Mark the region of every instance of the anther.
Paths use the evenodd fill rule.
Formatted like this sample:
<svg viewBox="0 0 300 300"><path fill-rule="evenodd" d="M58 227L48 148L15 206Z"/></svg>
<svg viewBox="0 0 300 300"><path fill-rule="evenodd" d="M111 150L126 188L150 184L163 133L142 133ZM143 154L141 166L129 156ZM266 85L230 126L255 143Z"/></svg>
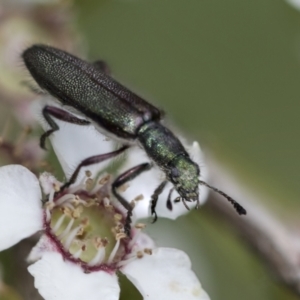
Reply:
<svg viewBox="0 0 300 300"><path fill-rule="evenodd" d="M86 170L85 173L86 177L90 178L91 176L92 178L92 172L90 170Z"/></svg>
<svg viewBox="0 0 300 300"><path fill-rule="evenodd" d="M64 206L63 206L63 213L70 218L72 218L72 211L74 210L70 209L70 207Z"/></svg>
<svg viewBox="0 0 300 300"><path fill-rule="evenodd" d="M104 207L106 207L111 206L109 198L105 197L103 200Z"/></svg>
<svg viewBox="0 0 300 300"><path fill-rule="evenodd" d="M145 197L141 194L139 195L132 200L136 202L143 200L144 198Z"/></svg>
<svg viewBox="0 0 300 300"><path fill-rule="evenodd" d="M118 192L125 192L129 187L130 186L129 183L126 183L122 185L123 186L118 187Z"/></svg>
<svg viewBox="0 0 300 300"><path fill-rule="evenodd" d="M111 177L109 174L107 174L101 178L98 183L103 186L104 185L108 182L109 182L109 181Z"/></svg>
<svg viewBox="0 0 300 300"><path fill-rule="evenodd" d="M94 180L92 178L88 178L85 182L85 187L87 191L91 191L94 185Z"/></svg>
<svg viewBox="0 0 300 300"><path fill-rule="evenodd" d="M139 259L143 258L143 256L144 256L142 251L137 251L136 253L136 257Z"/></svg>
<svg viewBox="0 0 300 300"><path fill-rule="evenodd" d="M137 223L136 225L135 223L135 228L138 229L144 229L146 226L146 224L142 223Z"/></svg>
<svg viewBox="0 0 300 300"><path fill-rule="evenodd" d="M152 249L148 248L145 248L144 251L145 254L152 255Z"/></svg>
<svg viewBox="0 0 300 300"><path fill-rule="evenodd" d="M83 208L82 206L78 206L78 207L74 209L72 213L72 217L75 219L79 218L82 212L83 212Z"/></svg>
<svg viewBox="0 0 300 300"><path fill-rule="evenodd" d="M117 213L115 214L114 215L114 220L117 221L121 221L123 217L121 214Z"/></svg>
<svg viewBox="0 0 300 300"><path fill-rule="evenodd" d="M59 182L55 182L54 184L53 182L53 188L55 192L59 192L61 187L61 184Z"/></svg>

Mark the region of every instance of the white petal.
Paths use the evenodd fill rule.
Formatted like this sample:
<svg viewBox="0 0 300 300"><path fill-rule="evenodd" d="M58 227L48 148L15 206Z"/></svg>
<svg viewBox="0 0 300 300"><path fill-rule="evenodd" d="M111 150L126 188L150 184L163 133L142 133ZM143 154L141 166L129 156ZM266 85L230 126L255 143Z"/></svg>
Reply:
<svg viewBox="0 0 300 300"><path fill-rule="evenodd" d="M153 250L152 255L144 255L143 258L135 260L122 268L121 270L136 287L144 297L144 299L151 300L183 300L209 300L207 293L203 290L199 281L194 273L191 269L191 263L188 257L184 252L170 248L158 248Z"/></svg>
<svg viewBox="0 0 300 300"><path fill-rule="evenodd" d="M31 263L35 262L41 258L47 252L58 252L59 250L57 247L57 246L47 235L43 234L36 245L33 247L29 254L27 258L27 262Z"/></svg>
<svg viewBox="0 0 300 300"><path fill-rule="evenodd" d="M38 180L33 173L24 167L19 165L8 165L0 168L0 247L0 251L8 248L27 237L42 229L43 223L43 214L41 201L42 197Z"/></svg>
<svg viewBox="0 0 300 300"><path fill-rule="evenodd" d="M153 167L150 171L146 171L129 183L129 187L122 194L123 197L130 202L136 197L141 194L144 196L143 200L137 202L134 211L135 216L137 219L150 217L150 209L151 197L154 191L159 185L165 177L162 171L156 167ZM173 186L171 183L168 183L163 192L158 199L156 210L158 216L173 219L175 219L180 216L187 213L188 211L182 202L174 203L174 201L179 195L176 190L174 190L171 197L172 203L172 210L169 210L166 205L169 193ZM145 162L150 162L149 158L143 150L137 147L127 150L127 160L125 164L119 172L120 173L125 171L132 167ZM207 171L203 164L202 152L201 151L198 143L195 141L191 147L186 147L192 158L199 165L201 172L201 180L207 180ZM200 192L200 203L202 204L206 201L208 194L208 188L201 185L199 186ZM189 208L191 209L195 207L197 203L195 202L186 202Z"/></svg>
<svg viewBox="0 0 300 300"><path fill-rule="evenodd" d="M133 238L130 242L129 246L131 247L131 251L142 251L147 248L149 249L153 249L156 247L155 244L155 243L150 236L140 231L133 237Z"/></svg>
<svg viewBox="0 0 300 300"><path fill-rule="evenodd" d="M89 273L84 273L80 266L68 261L64 261L61 255L55 252L46 252L39 261L28 267L29 271L34 278L34 283L39 292L45 300L81 300L85 299L92 300L118 300L120 291L117 278L114 272L110 274L104 271L100 271Z"/></svg>
<svg viewBox="0 0 300 300"><path fill-rule="evenodd" d="M288 3L295 8L299 10L300 10L300 0L286 0L287 4Z"/></svg>
<svg viewBox="0 0 300 300"><path fill-rule="evenodd" d="M67 178L70 178L73 172L82 160L92 156L107 153L113 151L115 148L115 142L107 139L107 137L98 132L93 125L82 126L61 121L53 118L58 125L60 129L52 134L50 136L51 143L63 169ZM62 108L49 96L48 97L44 97L35 102L32 108L38 120L44 129L44 130L48 130L49 126L43 117L41 112L45 104ZM78 177L78 181L83 178L85 173L84 170L90 170L94 176L95 175L112 161L110 160L83 168ZM73 113L71 113L80 118L83 118Z"/></svg>
<svg viewBox="0 0 300 300"><path fill-rule="evenodd" d="M44 194L48 195L49 193L53 191L55 186L60 186L61 184L52 174L47 172L44 172L40 174L39 179L40 184L42 189L44 193Z"/></svg>

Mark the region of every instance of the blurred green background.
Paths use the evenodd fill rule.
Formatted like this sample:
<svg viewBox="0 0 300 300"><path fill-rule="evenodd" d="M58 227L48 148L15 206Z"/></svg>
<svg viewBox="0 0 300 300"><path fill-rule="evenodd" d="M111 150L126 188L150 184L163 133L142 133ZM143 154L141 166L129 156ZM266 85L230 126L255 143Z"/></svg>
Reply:
<svg viewBox="0 0 300 300"><path fill-rule="evenodd" d="M198 140L203 147L236 174L244 185L266 196L266 205L287 223L296 223L299 218L300 185L298 181L300 166L298 155L300 151L299 130L300 98L300 13L282 0L122 0L75 0L72 8L75 16L75 26L82 39L79 44L83 45L90 60L105 59L110 66L114 77L139 94L166 111L168 119L185 133L190 140ZM186 251L190 257L195 271L212 300L291 300L299 299L278 283L262 261L256 257L240 238L234 235L232 229L204 206L200 211L195 211L174 221L160 219L155 225L148 226L148 231L159 246L175 247ZM122 278L122 299L143 299L126 279ZM10 256L9 250L3 254Z"/></svg>
<svg viewBox="0 0 300 300"><path fill-rule="evenodd" d="M91 60L104 59L109 63L115 77L166 111L169 118L191 138L199 141L220 160L237 173L249 187L266 194L271 201L265 204L284 218L298 215L300 190L299 180L300 164L299 118L300 110L300 13L281 0L254 0L250 1L230 0L173 0L83 1L77 0L75 4L77 26L87 42L88 56ZM192 259L193 267L213 300L241 299L245 300L262 299L297 299L273 280L263 262L256 258L251 252L221 221L206 213L205 212L189 214L175 222L162 220L148 229L161 246L175 246L186 251ZM123 299L134 299L127 289L123 294Z"/></svg>

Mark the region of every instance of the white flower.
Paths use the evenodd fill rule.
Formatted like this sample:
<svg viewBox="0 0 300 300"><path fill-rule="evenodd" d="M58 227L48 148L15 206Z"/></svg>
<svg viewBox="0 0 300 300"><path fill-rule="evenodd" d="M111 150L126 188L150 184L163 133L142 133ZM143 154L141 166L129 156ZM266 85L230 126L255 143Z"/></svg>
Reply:
<svg viewBox="0 0 300 300"><path fill-rule="evenodd" d="M75 184L62 192L58 192L61 184L51 174L43 173L39 181L33 173L19 165L0 167L0 240L0 251L10 247L21 240L43 229L43 235L31 252L28 259L33 263L28 269L35 279L35 286L46 300L59 299L68 300L95 299L108 300L119 299L120 290L116 274L119 270L135 285L145 299L165 300L198 299L209 299L191 268L191 264L187 255L180 250L168 248L157 248L151 238L142 232L144 225L135 221L149 215L149 205L151 193L157 182L149 184L153 175L159 180L158 169L148 171L148 185L144 184L138 176L138 184L132 182L123 195L130 202L137 194L143 194L145 199L137 201L130 239L124 233L124 225L126 221L126 212L122 206L111 198L109 190L111 179L104 171L96 181L96 175L110 162L104 162L99 165L90 166L81 171ZM91 126L78 126L59 122L60 130L52 135L52 144L68 179L80 161L90 156L111 151L115 148L114 141L109 141ZM186 208L180 210L181 203L173 204L173 210L165 209L166 202L164 194L158 201L162 203L157 208L157 215L175 218L181 213L186 212ZM129 154L134 159L129 159L125 164L136 163L144 154L133 149ZM40 184L46 197L43 205ZM198 149L195 143L193 149Z"/></svg>

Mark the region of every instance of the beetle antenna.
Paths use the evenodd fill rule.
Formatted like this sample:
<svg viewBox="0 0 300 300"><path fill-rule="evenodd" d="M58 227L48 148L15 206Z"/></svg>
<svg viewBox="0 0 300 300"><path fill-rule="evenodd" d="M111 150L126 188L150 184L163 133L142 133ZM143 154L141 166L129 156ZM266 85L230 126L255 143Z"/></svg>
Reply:
<svg viewBox="0 0 300 300"><path fill-rule="evenodd" d="M246 215L247 212L246 211L240 204L231 197L222 191L214 187L203 181L199 180L199 183L205 186L221 195L227 199L233 206L239 215Z"/></svg>

